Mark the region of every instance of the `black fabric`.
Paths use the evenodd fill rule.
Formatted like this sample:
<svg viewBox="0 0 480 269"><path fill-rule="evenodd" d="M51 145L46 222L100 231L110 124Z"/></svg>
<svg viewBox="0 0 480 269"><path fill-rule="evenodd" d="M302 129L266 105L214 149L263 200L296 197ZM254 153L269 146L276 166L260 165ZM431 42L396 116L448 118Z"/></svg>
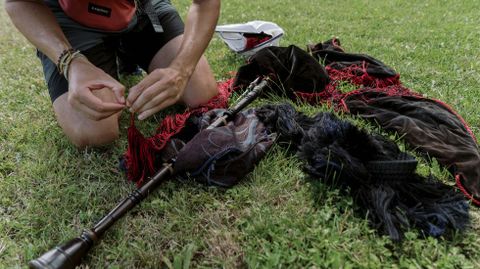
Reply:
<svg viewBox="0 0 480 269"><path fill-rule="evenodd" d="M398 75L393 69L385 65L383 62L368 55L364 54L346 53L341 47L340 41L337 39L332 39L325 42L307 46L308 51L322 63L335 69L342 69L354 65L361 67L365 65L367 73L372 76L381 78L384 77L393 77Z"/></svg>
<svg viewBox="0 0 480 269"><path fill-rule="evenodd" d="M279 94L285 94L290 97L295 97L293 91L310 92L321 92L329 82L329 78L323 66L305 51L291 44L289 47L275 47L273 46L265 48L259 51L249 59L247 64L239 68L233 83L233 87L246 87L255 79L259 76L267 76L274 80L274 83L270 83L272 89Z"/></svg>
<svg viewBox="0 0 480 269"><path fill-rule="evenodd" d="M453 175L460 175L462 184L468 193L476 199L480 200L480 154L476 142L469 133L464 124L453 112L444 105L434 100L419 97L399 96L388 96L383 93L373 92L366 89L358 93L347 97L345 101L351 113L380 124L384 129L394 131L401 135L410 145L430 158L435 158L441 164L448 168Z"/></svg>
<svg viewBox="0 0 480 269"><path fill-rule="evenodd" d="M174 167L175 172L179 175L187 175L202 183L224 187L230 187L236 184L255 168L255 166L264 156L273 143L275 136L274 134L267 134L265 127L258 119L255 115L253 110L247 110L236 114L233 120L229 121L225 126L218 127L210 129L206 128L219 116L226 111L222 109L216 109L208 112L198 121L200 132L184 145L177 155Z"/></svg>
<svg viewBox="0 0 480 269"><path fill-rule="evenodd" d="M405 153L401 151L395 143L378 135L371 135L348 122L339 119L331 113L319 113L313 117L309 117L295 111L291 105L268 105L258 109L256 114L271 132L278 132L280 141L291 142L290 147L297 150L299 158L305 162L304 170L314 179L339 188L352 196L362 217L367 216L372 226L391 237L395 241L401 240L406 229L417 226L424 234L432 236L442 236L448 229L464 230L469 222L468 206L462 194L456 192L450 187L433 178L425 178L415 173L415 169L409 169L398 171L403 175L392 177L390 171L386 174L381 173L377 170L373 171L371 164L379 161L390 162L393 170L396 163L405 161ZM395 166L399 168L404 166Z"/></svg>
<svg viewBox="0 0 480 269"><path fill-rule="evenodd" d="M176 10L172 10L164 13L158 17L164 31L165 32L159 33L156 32L146 16L139 18L139 21L143 21L143 25L137 27L121 38L119 47L124 59L130 62L137 63L143 70L147 71L151 61L157 52L172 39L184 33L184 23Z"/></svg>

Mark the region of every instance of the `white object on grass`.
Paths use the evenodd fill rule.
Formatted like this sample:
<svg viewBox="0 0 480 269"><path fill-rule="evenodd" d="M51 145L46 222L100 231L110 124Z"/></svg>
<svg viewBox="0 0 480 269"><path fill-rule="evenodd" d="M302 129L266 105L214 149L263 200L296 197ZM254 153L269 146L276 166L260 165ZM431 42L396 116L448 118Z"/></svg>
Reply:
<svg viewBox="0 0 480 269"><path fill-rule="evenodd" d="M252 21L242 24L232 24L217 26L215 30L220 37L227 45L231 50L247 57L251 56L261 49L270 46L278 46L280 38L282 37L284 33L283 29L273 22L261 21ZM246 48L247 40L244 34L260 34L262 33L273 36L271 38L258 44L251 48Z"/></svg>

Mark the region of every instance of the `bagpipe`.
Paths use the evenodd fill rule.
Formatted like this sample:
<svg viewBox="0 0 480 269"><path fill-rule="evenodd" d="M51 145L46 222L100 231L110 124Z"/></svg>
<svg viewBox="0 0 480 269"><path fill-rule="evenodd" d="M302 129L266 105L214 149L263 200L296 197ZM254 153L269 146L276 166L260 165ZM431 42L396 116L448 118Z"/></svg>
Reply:
<svg viewBox="0 0 480 269"><path fill-rule="evenodd" d="M161 166L164 166L148 181L137 189L133 191L124 199L120 202L92 228L84 230L79 237L73 239L50 250L36 259L29 262L29 267L37 269L43 268L56 269L65 269L74 268L81 264L82 259L87 255L89 251L94 245L105 233L109 229L121 218L148 196L151 193L163 182L176 173L174 166L177 160L176 156L173 156ZM247 88L242 96L232 108L226 110L209 125L206 130L213 129L224 125L258 97L268 87L268 79L257 78Z"/></svg>

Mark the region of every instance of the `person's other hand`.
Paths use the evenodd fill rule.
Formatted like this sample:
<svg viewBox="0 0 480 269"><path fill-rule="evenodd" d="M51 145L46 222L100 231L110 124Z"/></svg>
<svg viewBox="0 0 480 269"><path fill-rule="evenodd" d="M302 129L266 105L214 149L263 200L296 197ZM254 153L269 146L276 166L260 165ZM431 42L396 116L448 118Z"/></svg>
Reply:
<svg viewBox="0 0 480 269"><path fill-rule="evenodd" d="M78 57L73 60L70 66L68 75L69 79L69 89L68 102L76 109L82 112L89 118L97 121L103 119L107 118L120 111L125 107L125 100L124 95L125 87L102 70L92 64L85 57ZM116 98L116 102L104 102L94 92L103 89L107 89L112 91Z"/></svg>
<svg viewBox="0 0 480 269"><path fill-rule="evenodd" d="M135 86L130 89L127 99L127 106L131 106L129 111L139 113L138 119L142 120L167 107L176 103L182 96L188 81L188 76L184 73L174 68L167 68L154 70Z"/></svg>

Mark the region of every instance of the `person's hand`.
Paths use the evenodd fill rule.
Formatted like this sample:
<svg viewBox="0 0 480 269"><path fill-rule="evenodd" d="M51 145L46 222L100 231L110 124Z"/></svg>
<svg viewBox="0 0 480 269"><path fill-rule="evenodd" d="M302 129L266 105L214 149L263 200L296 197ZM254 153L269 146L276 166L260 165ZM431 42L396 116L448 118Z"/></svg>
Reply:
<svg viewBox="0 0 480 269"><path fill-rule="evenodd" d="M78 57L73 60L68 71L69 83L69 87L68 102L76 109L82 112L89 118L97 121L103 119L107 118L120 111L125 107L125 100L124 95L125 87L102 70L93 65L85 57ZM101 100L94 92L103 89L111 90L115 94L116 102L106 102Z"/></svg>
<svg viewBox="0 0 480 269"><path fill-rule="evenodd" d="M142 120L167 107L176 103L182 96L188 81L188 75L174 68L167 68L154 70L135 86L130 89L127 99L127 106L131 106L129 111L139 113L138 119Z"/></svg>

